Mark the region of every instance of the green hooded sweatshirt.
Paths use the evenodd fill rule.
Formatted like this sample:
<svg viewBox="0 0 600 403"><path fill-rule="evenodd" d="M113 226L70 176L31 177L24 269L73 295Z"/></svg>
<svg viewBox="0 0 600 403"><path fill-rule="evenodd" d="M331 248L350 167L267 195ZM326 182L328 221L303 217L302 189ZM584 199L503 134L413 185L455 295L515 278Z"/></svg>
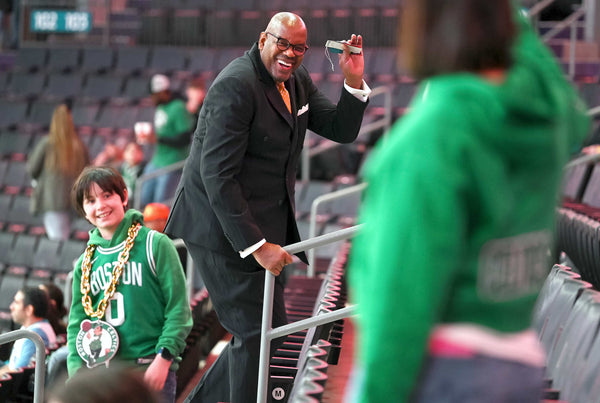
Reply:
<svg viewBox="0 0 600 403"><path fill-rule="evenodd" d="M137 359L153 355L162 347L167 348L176 358L183 352L186 338L192 326L192 319L190 306L187 296L184 273L176 250L171 240L166 235L141 226L128 260L105 315L102 319L114 327L119 337L119 347L114 359L134 363ZM111 241L104 239L97 228L91 229L88 243L97 245L92 261L92 268L90 278L90 293L93 309L97 309L99 301L104 297L104 292L112 277L112 271L118 260L119 253L123 250L129 227L135 222L143 223L143 216L138 210L127 210ZM68 372L71 377L84 363L77 353L76 341L83 319L93 319L87 316L82 305L81 281L83 254L75 266L73 282L73 296L67 332L69 349L68 364Z"/></svg>
<svg viewBox="0 0 600 403"><path fill-rule="evenodd" d="M588 132L590 123L584 105L547 48L541 43L524 18L519 16L519 34L513 47L514 62L502 84L496 86L474 74L463 73L436 76L421 83L406 115L395 124L388 136L379 142L366 165L365 178L369 185L360 214L364 229L354 242L348 271L352 301L358 304L357 366L360 372L359 402L405 402L414 388L425 356L430 332L437 323L471 323L499 332L518 332L528 329L536 296L550 268L547 258L554 231L555 206L563 165Z"/></svg>

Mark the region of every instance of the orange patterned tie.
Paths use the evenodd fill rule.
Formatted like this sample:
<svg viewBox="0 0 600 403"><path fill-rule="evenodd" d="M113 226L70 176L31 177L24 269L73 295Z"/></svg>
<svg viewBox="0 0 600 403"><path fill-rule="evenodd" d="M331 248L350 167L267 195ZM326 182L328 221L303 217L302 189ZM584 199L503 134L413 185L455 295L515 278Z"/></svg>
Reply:
<svg viewBox="0 0 600 403"><path fill-rule="evenodd" d="M289 93L285 87L284 83L280 82L281 83L277 83L277 85L279 92L280 93L289 112L291 113L291 103Z"/></svg>

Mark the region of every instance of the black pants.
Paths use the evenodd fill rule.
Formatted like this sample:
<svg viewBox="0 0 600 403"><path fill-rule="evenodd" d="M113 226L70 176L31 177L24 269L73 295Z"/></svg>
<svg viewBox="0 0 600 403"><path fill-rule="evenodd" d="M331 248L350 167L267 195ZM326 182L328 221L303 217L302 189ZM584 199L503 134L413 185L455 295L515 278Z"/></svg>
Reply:
<svg viewBox="0 0 600 403"><path fill-rule="evenodd" d="M257 266L252 257L242 259L234 255L226 256L196 245L185 242L189 252L196 263L209 294L220 322L226 330L232 334L232 339L185 401L209 403L224 402L238 403L255 402L258 378L264 282L266 270ZM273 328L287 324L283 295L284 288L279 276L275 282L273 317ZM281 344L282 338L271 343L271 353Z"/></svg>

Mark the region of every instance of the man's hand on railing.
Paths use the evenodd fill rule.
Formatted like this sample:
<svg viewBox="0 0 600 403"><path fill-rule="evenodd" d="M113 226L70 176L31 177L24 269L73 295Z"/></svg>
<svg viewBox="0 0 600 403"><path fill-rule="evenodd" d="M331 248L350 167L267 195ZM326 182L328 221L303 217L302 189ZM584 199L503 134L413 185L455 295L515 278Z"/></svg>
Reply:
<svg viewBox="0 0 600 403"><path fill-rule="evenodd" d="M279 245L267 242L259 248L259 249L252 253L257 262L264 268L277 277L280 273L285 265L292 263L292 256L288 253Z"/></svg>

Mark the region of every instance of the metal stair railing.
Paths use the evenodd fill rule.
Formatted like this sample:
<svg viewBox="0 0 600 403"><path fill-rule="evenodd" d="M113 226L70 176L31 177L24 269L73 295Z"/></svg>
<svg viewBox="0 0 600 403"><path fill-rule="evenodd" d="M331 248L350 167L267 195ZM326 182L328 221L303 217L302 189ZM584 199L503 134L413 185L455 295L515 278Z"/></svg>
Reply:
<svg viewBox="0 0 600 403"><path fill-rule="evenodd" d="M273 298L275 280L275 276L267 271L265 277L261 331L261 335L259 369L257 391L257 403L266 403L267 399L270 348L271 340L280 337L313 327L332 322L348 317L355 314L355 306L350 306L331 312L298 321L273 329L272 324ZM360 224L355 226L347 228L317 237L283 247L288 253L293 254L305 251L309 249L321 246L341 240L349 239L355 236L364 224Z"/></svg>
<svg viewBox="0 0 600 403"><path fill-rule="evenodd" d="M547 32L542 37L542 41L547 42L565 29L570 28L569 48L568 69L568 75L571 80L575 77L576 48L577 38L577 28L583 27L588 30L592 18L593 0L583 0L581 6L564 20L557 23ZM543 0L533 6L529 11L529 16L535 19L537 19L540 12L555 0ZM585 18L584 22L579 21L581 17Z"/></svg>
<svg viewBox="0 0 600 403"><path fill-rule="evenodd" d="M10 342L23 338L28 338L35 344L36 350L36 362L34 376L34 388L33 403L40 403L44 402L45 363L46 353L46 348L42 339L41 336L31 330L19 329L0 335L0 344L4 344Z"/></svg>

